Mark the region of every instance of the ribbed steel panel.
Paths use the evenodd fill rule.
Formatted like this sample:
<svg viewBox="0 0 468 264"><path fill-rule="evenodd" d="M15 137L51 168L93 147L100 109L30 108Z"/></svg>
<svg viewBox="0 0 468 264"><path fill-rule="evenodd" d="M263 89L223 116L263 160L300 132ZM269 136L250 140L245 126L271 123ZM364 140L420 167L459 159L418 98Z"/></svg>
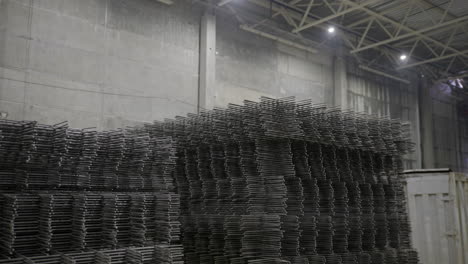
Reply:
<svg viewBox="0 0 468 264"><path fill-rule="evenodd" d="M454 264L468 264L468 175L451 172L446 169L444 170L425 170L407 171L406 185L410 220L412 228L412 236L413 246L419 251L421 263L428 264L453 263Z"/></svg>

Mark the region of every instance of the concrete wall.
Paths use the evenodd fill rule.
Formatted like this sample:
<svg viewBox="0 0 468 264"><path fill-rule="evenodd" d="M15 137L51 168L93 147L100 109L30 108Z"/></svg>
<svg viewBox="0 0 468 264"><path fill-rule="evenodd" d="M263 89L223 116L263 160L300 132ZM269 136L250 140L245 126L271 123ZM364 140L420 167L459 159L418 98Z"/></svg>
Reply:
<svg viewBox="0 0 468 264"><path fill-rule="evenodd" d="M181 1L170 7L154 1L143 0L0 0L0 112L7 112L11 119L36 120L43 123L55 123L68 119L73 127L117 128L143 121L149 121L196 111L198 82L199 22L200 10Z"/></svg>
<svg viewBox="0 0 468 264"><path fill-rule="evenodd" d="M0 0L0 112L8 112L8 118L32 120L50 124L68 120L73 127L96 127L100 129L116 128L141 122L171 117L197 111L198 95L199 53L201 8L178 0L173 6L166 6L155 1L143 0ZM294 95L300 98L313 98L316 103L330 102L333 84L331 56L322 54L312 54L285 46L241 30L234 19L217 19L216 32L216 49L215 88L211 106L225 106L229 103L240 103L245 99L256 100L261 96L281 97Z"/></svg>
<svg viewBox="0 0 468 264"><path fill-rule="evenodd" d="M241 103L243 99L256 100L261 96L278 97L295 96L299 99L311 98L316 103L330 102L333 90L333 78L332 57L325 52L314 54L284 45L240 29L237 22L227 19L217 19L216 48L216 81L215 106L224 106L228 103Z"/></svg>
<svg viewBox="0 0 468 264"><path fill-rule="evenodd" d="M433 167L450 168L456 171L468 172L468 165L465 161L468 157L466 148L468 141L466 130L467 116L463 117L458 109L458 105L457 96L453 94L451 89L448 85L437 83L426 87L430 93L430 107L432 118L432 127L427 129L432 129L433 138L432 143L434 162ZM426 150L431 152L431 149Z"/></svg>
<svg viewBox="0 0 468 264"><path fill-rule="evenodd" d="M398 119L411 123L412 136L412 140L416 145L415 152L405 157L404 162L404 167L408 169L421 167L421 160L419 116L418 103L419 105L418 94L418 81L416 76L407 76L411 83L407 84L372 74L359 69L354 63L348 63L347 67L348 71L348 89L347 98L349 108L355 111L383 117L389 117L393 119Z"/></svg>
<svg viewBox="0 0 468 264"><path fill-rule="evenodd" d="M468 105L464 104L466 105L464 105L458 109L458 115L459 119L458 120L460 140L459 147L459 151L460 155L459 159L460 163L460 169L459 171L466 173L468 173L468 110Z"/></svg>
<svg viewBox="0 0 468 264"><path fill-rule="evenodd" d="M421 78L421 86L419 87L421 95L420 99L421 135L421 146L422 152L423 168L449 168L457 172L463 172L468 173L468 104L463 101L464 95L458 94L446 84L438 82L434 83L426 78Z"/></svg>
<svg viewBox="0 0 468 264"><path fill-rule="evenodd" d="M184 0L176 1L174 5L168 6L152 0L0 0L0 112L8 112L8 118L32 120L50 124L68 120L73 127L96 127L100 129L116 128L197 111L199 92L201 26L203 8ZM417 151L405 160L407 168L421 167L418 84L414 80L408 85L358 70L357 66L347 61L346 67L336 67L337 58L322 49L315 55L241 30L235 18L219 13L210 44L215 44L216 50L207 76L214 79L208 95L209 105L223 107L230 103L242 103L243 99L256 100L263 95L273 97L295 96L299 99L310 98L317 103L340 104L357 111L403 119L412 123L414 140ZM430 131L434 135L430 145L434 159L432 166L466 169L462 161L468 152L468 134L457 116L454 102L443 100L433 95L424 106L433 110L433 121ZM447 136L447 128L456 132L456 137ZM337 75L336 70L346 68L347 73ZM347 84L340 88L338 83Z"/></svg>

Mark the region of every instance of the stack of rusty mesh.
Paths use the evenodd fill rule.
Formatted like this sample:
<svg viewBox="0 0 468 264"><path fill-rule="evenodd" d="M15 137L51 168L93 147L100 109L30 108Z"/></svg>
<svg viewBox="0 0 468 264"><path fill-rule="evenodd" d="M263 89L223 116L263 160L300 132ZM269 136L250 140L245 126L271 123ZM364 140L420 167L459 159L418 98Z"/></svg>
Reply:
<svg viewBox="0 0 468 264"><path fill-rule="evenodd" d="M313 105L310 100L296 102L294 98L275 99L263 97L259 102L245 101L243 105L230 104L227 109L216 109L138 127L99 132L89 129L70 129L66 123L48 127L34 122L0 122L1 186L11 186L30 191L42 187L73 193L71 248L84 251L114 248L112 252L100 252L99 258L103 263L119 261L139 261L141 254L128 250L118 250L131 246L160 246L153 254L160 261L175 263L184 260L189 263L258 263L287 261L293 263L372 263L391 262L413 263L418 259L409 242L410 233L401 178L398 174L402 168L402 155L412 150L408 126L399 121L342 111L322 105ZM69 213L52 190L38 207L37 221L42 223L41 239L44 251L52 251L52 241L61 241L65 233L61 233L60 216ZM9 225L20 223L10 206L21 206L5 196L2 200L2 223ZM14 257L7 235L20 234L8 230L0 239L9 257ZM96 261L97 256L83 256L83 263Z"/></svg>
<svg viewBox="0 0 468 264"><path fill-rule="evenodd" d="M119 129L118 130L104 131L106 143L106 157L104 160L103 171L104 185L108 188L118 189L121 187L125 189L126 185L120 186L119 184L126 180L126 178L122 171L120 166L123 160L126 146L124 130Z"/></svg>
<svg viewBox="0 0 468 264"><path fill-rule="evenodd" d="M3 205L0 222L1 231L0 234L0 248L2 251L2 255L8 257L41 255L41 250L39 237L40 215L40 195L23 193L17 193L15 194L2 194L4 200Z"/></svg>
<svg viewBox="0 0 468 264"><path fill-rule="evenodd" d="M48 180L48 176L47 172L49 155L52 147L52 142L51 138L53 131L53 127L49 125L43 125L33 121L23 122L18 136L20 141L20 151L16 161L15 170L15 183L18 187L23 188L35 187L37 188L47 186Z"/></svg>
<svg viewBox="0 0 468 264"><path fill-rule="evenodd" d="M168 264L180 264L187 263L189 262L184 262L184 258L183 247L180 245L169 245L163 244L161 245L156 245L155 248L155 252L154 257L155 263Z"/></svg>
<svg viewBox="0 0 468 264"><path fill-rule="evenodd" d="M82 129L82 142L81 151L77 166L77 187L80 189L96 189L99 185L92 173L92 166L94 162L96 162L98 147L98 134L95 130L91 129Z"/></svg>
<svg viewBox="0 0 468 264"><path fill-rule="evenodd" d="M159 243L166 243L171 244L180 242L180 223L179 219L180 215L180 200L179 195L171 192L163 193L156 193L156 212L155 216L156 226L156 232L155 241Z"/></svg>
<svg viewBox="0 0 468 264"><path fill-rule="evenodd" d="M63 167L66 166L67 144L67 131L69 127L67 122L63 122L53 126L53 131L51 136L52 146L51 152L49 156L48 173L48 185L56 187L61 185L61 182Z"/></svg>
<svg viewBox="0 0 468 264"><path fill-rule="evenodd" d="M21 128L21 123L17 121L2 120L0 122L0 185L4 189L11 187L15 185L15 176L14 169L16 165L16 161L21 149L20 146L21 142L17 136Z"/></svg>
<svg viewBox="0 0 468 264"><path fill-rule="evenodd" d="M155 246L149 246L145 247L136 247L128 248L127 251L126 259L126 263L133 264L147 264L154 263L155 261L154 257L155 251L156 250Z"/></svg>
<svg viewBox="0 0 468 264"><path fill-rule="evenodd" d="M212 200L215 196L222 201L230 192L231 202L231 211L224 211L218 206L217 212L225 216L225 235L224 248L225 258L236 264L246 260L255 261L253 256L249 255L249 247L256 238L250 232L262 232L246 228L255 224L254 218L264 214L280 216L282 234L280 256L291 261L299 261L303 255L311 262L362 263L393 257L381 246L391 240L386 233L390 230L399 231L397 225L390 225L386 219L387 215L404 219L393 211L403 208L394 204L391 192L399 193L386 187L389 183L382 167L375 161L382 157L400 156L411 149L406 127L402 125L398 128L399 121L382 119L312 104L308 101L295 102L292 98L275 99L263 98L259 102L245 101L243 105L230 105L226 110L220 109L189 116L184 122L185 129L174 139L190 143L183 151L191 194L190 201L193 206L189 210L191 215L213 214ZM195 240L205 241L209 245L219 237L215 234L207 235L207 231L218 232L206 224L205 218L197 216L197 232ZM231 182L225 193L215 193L210 186L221 186L225 181L225 176ZM213 253L216 257L218 248L204 247L199 242L199 248L205 255ZM226 174L220 172L221 149L223 149ZM189 223L185 221L183 230L190 236L194 235ZM400 171L399 162L393 162L392 172ZM211 171L208 170L208 154L211 154ZM241 229L239 233L239 219L236 215L241 215ZM380 184L384 184L384 192L380 192ZM180 123L181 118L171 123Z"/></svg>
<svg viewBox="0 0 468 264"><path fill-rule="evenodd" d="M151 166L150 160L152 153L150 138L149 133L143 129L128 128L125 132L125 142L126 146L122 163L120 166L121 170L119 180L121 181L118 186L126 186L121 189L138 190L149 189L146 185L148 181L145 177L145 167Z"/></svg>
<svg viewBox="0 0 468 264"><path fill-rule="evenodd" d="M97 252L96 256L95 261L96 264L120 264L127 263L127 249L125 248L119 248L117 249L105 250Z"/></svg>
<svg viewBox="0 0 468 264"><path fill-rule="evenodd" d="M72 243L72 248L75 250L81 251L101 249L103 246L102 238L103 230L103 219L104 207L102 195L91 193L80 193L74 194L73 203L73 218Z"/></svg>
<svg viewBox="0 0 468 264"><path fill-rule="evenodd" d="M82 165L85 165L85 163L82 159L84 134L82 129L73 129L69 128L64 131L65 135L59 134L57 135L60 137L64 136L65 146L64 152L58 153L59 157L59 166L56 173L56 178L53 178L52 181L54 187L59 187L68 189L72 189L77 187L81 177L79 177L79 169L80 161L82 161ZM87 173L86 172L84 167L81 167L83 174Z"/></svg>
<svg viewBox="0 0 468 264"><path fill-rule="evenodd" d="M106 248L116 248L128 246L130 245L131 233L131 216L131 199L130 195L117 193L103 194L104 201L103 202L104 207L103 212L103 243Z"/></svg>
<svg viewBox="0 0 468 264"><path fill-rule="evenodd" d="M55 193L51 194L40 194L40 215L39 238L42 248L45 253L56 252L67 252L72 250L72 241L73 207L72 208L73 200L73 196L68 193Z"/></svg>
<svg viewBox="0 0 468 264"><path fill-rule="evenodd" d="M47 255L41 256L29 257L24 259L24 263L37 264L61 264L65 262L66 261L66 257L63 255L59 254L55 254L53 255Z"/></svg>
<svg viewBox="0 0 468 264"><path fill-rule="evenodd" d="M130 222L131 222L130 228L131 232L131 244L133 245L146 246L153 245L156 234L156 196L151 193L140 193L136 194L132 194L131 197Z"/></svg>

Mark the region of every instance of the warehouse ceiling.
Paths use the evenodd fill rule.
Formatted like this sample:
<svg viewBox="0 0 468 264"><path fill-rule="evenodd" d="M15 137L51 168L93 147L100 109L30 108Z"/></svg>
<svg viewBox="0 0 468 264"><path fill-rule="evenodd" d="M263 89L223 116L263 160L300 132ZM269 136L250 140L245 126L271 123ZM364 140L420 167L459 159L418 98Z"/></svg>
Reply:
<svg viewBox="0 0 468 264"><path fill-rule="evenodd" d="M355 57L361 67L399 75L405 69L411 69L430 74L434 78L443 78L468 75L468 0L270 0L221 0L215 3L220 9L227 10L235 15L244 29L267 33L303 45L315 47L325 46L337 48L342 45L346 46L350 56Z"/></svg>

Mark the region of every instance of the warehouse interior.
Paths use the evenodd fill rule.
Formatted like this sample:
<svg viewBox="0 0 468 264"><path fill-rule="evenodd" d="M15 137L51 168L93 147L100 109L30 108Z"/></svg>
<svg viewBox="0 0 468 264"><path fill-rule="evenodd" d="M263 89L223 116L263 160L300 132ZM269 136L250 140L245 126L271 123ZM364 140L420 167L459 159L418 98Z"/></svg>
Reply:
<svg viewBox="0 0 468 264"><path fill-rule="evenodd" d="M463 0L72 0L0 0L0 234L0 263L358 263L468 263L468 87L468 2ZM232 179L252 173L253 167L259 176L283 175L281 187L263 181L265 193L250 190L245 201L234 195L223 197L223 185L234 187ZM90 221L104 230L96 244L86 244L86 220L77 221L77 204L91 212L102 210L102 214ZM300 179L300 211L290 211L296 181L287 179L291 173L300 178L299 159L308 158L307 170L317 184ZM272 233L248 236L250 230L230 235L227 226L245 222L253 230L271 225ZM228 240L235 236L242 249L235 254L228 250ZM146 173L151 184L133 185L132 178ZM147 225L165 234L146 240ZM55 235L53 225L68 217L69 222ZM178 174L185 174L190 190L185 193ZM372 220L366 218L365 200L370 198ZM122 203L128 203L128 214L116 216ZM247 211L224 211L224 206L236 207L236 203ZM66 248L54 244L68 239L75 241ZM132 231L143 233L144 240L131 238ZM100 177L91 170L102 162ZM281 199L273 194L282 188L287 188ZM306 204L308 191L318 195ZM317 230L309 234L307 223L313 223ZM212 211L210 200L217 200L218 209ZM203 179L203 173L211 174L215 181ZM308 248L308 238L314 241L314 250ZM90 209L99 199L102 207ZM342 223L339 210L347 211ZM366 239L375 240L375 245L366 245ZM239 163L239 171L233 169L231 163ZM391 235L401 229L403 233L395 238ZM92 177L102 180L94 187ZM318 201L334 200L329 206ZM365 246L352 246L356 239ZM359 138L367 143L353 141L353 135ZM104 210L114 206L114 215ZM125 222L126 234L118 226ZM32 204L37 205L39 211L28 208ZM190 178L191 171L201 178ZM336 249L328 251L328 242ZM210 197L209 190L219 192ZM159 230L152 221L164 227ZM365 229L366 223L376 228ZM286 154L273 157L275 152Z"/></svg>

